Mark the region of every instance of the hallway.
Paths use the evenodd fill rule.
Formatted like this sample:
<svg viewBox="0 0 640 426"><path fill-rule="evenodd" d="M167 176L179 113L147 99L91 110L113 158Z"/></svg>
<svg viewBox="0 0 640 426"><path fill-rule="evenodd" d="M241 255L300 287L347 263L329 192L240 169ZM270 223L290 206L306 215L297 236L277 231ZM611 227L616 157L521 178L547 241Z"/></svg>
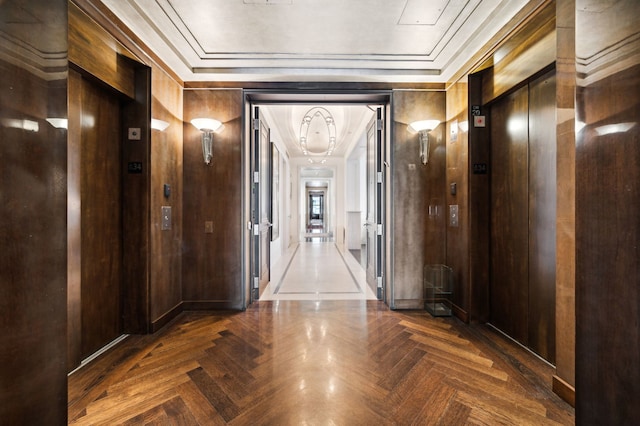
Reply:
<svg viewBox="0 0 640 426"><path fill-rule="evenodd" d="M553 393L547 379L553 369L484 326L462 326L455 318L435 319L423 312L391 311L377 301L318 301L262 301L239 313L185 312L157 334L131 336L120 345L69 377L69 423L79 425L112 424L195 424L274 425L330 424L342 425L473 424L516 424L521 425L574 424L574 410Z"/></svg>
<svg viewBox="0 0 640 426"><path fill-rule="evenodd" d="M341 251L332 239L313 237L290 247L272 268L271 273L271 281L265 290L260 300L376 300L375 295L367 285L365 272L351 253Z"/></svg>

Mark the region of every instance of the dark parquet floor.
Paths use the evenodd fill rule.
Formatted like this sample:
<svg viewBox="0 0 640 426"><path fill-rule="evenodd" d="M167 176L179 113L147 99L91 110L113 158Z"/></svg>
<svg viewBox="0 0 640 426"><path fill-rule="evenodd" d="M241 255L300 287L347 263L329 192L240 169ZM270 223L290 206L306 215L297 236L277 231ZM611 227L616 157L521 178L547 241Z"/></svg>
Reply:
<svg viewBox="0 0 640 426"><path fill-rule="evenodd" d="M552 368L485 326L467 326L452 318L434 318L423 312L389 311L384 304L373 301L281 301L256 303L244 312L214 313L185 312L157 334L146 336L130 336L124 342L69 377L69 423L79 425L393 425L429 424L528 425L574 424L574 410L550 391Z"/></svg>

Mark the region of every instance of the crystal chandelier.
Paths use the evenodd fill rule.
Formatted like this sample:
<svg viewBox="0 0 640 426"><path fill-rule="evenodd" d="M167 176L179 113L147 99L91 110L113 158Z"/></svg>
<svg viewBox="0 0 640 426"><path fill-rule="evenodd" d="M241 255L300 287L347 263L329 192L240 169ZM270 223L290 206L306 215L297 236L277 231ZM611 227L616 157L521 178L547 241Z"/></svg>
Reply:
<svg viewBox="0 0 640 426"><path fill-rule="evenodd" d="M326 108L320 107L313 107L306 112L301 122L299 143L302 153L308 157L309 163L325 163L327 158L331 155L335 148L336 142L336 131L335 122L333 116ZM328 139L326 149L319 152L310 150L308 146L309 139L308 134L312 121L317 119L323 121L327 128ZM319 160L312 158L313 157L320 157Z"/></svg>

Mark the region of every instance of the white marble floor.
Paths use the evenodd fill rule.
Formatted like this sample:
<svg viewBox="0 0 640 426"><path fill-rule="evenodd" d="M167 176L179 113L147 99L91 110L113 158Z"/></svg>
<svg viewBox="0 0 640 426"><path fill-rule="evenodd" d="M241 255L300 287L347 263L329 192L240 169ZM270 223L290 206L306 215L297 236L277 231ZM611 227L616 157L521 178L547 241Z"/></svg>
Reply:
<svg viewBox="0 0 640 426"><path fill-rule="evenodd" d="M349 251L341 251L334 242L321 238L314 238L306 242L302 242L290 248L271 269L271 280L260 299L263 300L375 300L376 296L367 284L365 272L363 268Z"/></svg>

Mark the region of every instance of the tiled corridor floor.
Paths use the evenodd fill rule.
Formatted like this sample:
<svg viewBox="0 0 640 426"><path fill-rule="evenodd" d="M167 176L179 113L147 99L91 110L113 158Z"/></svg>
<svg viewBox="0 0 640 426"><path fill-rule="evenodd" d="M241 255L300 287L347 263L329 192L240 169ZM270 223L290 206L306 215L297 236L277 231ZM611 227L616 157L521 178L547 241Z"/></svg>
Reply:
<svg viewBox="0 0 640 426"><path fill-rule="evenodd" d="M324 238L312 238L293 246L286 252L272 268L270 283L265 290L260 300L376 300L375 295L366 283L365 272L362 267L349 251L341 251L335 243Z"/></svg>

